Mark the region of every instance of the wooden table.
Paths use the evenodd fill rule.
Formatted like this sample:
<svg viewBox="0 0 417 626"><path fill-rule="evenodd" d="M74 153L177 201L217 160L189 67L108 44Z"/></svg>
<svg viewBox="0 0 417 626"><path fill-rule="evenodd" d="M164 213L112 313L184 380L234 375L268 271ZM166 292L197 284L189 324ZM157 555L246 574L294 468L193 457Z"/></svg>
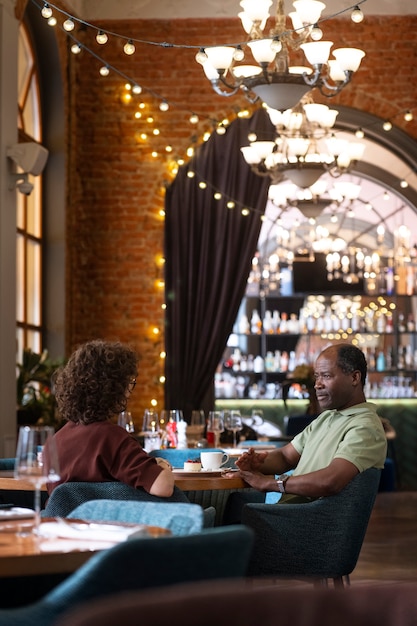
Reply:
<svg viewBox="0 0 417 626"><path fill-rule="evenodd" d="M231 478L221 475L222 476L200 473L196 473L196 476L190 476L190 473L184 476L179 472L173 471L176 485L184 491L217 490L222 490L239 489L249 486L238 476L233 474ZM34 485L26 480L14 478L13 471L0 471L0 490L34 491ZM45 491L45 487L41 488Z"/></svg>
<svg viewBox="0 0 417 626"><path fill-rule="evenodd" d="M70 574L76 570L97 552L108 548L117 543L113 542L81 539L83 540L68 539L56 537L52 538L38 537L31 533L33 520L0 521L0 579L13 577L52 574ZM154 537L170 534L169 530L148 525L148 533ZM54 521L49 518L41 521L41 523Z"/></svg>

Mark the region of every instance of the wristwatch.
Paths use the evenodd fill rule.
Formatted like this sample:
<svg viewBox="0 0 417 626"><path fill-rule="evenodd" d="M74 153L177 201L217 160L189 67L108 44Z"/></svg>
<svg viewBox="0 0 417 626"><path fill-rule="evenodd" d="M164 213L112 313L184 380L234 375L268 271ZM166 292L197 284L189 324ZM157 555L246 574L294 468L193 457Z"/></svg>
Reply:
<svg viewBox="0 0 417 626"><path fill-rule="evenodd" d="M281 474L283 475L278 476L278 478L276 481L278 487L278 491L281 493L286 493L285 486L287 479L288 481L289 475L285 474Z"/></svg>

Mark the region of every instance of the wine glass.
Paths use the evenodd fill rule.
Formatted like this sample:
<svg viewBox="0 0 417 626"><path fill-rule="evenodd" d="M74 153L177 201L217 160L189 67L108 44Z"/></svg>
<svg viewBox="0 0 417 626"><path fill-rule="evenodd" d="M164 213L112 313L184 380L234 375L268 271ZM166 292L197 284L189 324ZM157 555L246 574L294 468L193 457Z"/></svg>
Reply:
<svg viewBox="0 0 417 626"><path fill-rule="evenodd" d="M54 428L47 426L23 426L19 428L19 433L14 472L15 477L28 481L34 485L34 501L35 519L34 532L38 535L40 523L41 495L41 488L45 483L56 482L60 480L60 473L57 450L55 441L53 437L54 433Z"/></svg>
<svg viewBox="0 0 417 626"><path fill-rule="evenodd" d="M132 415L130 411L124 411L119 414L118 419L118 425L125 429L130 434L134 433L134 423L132 417Z"/></svg>
<svg viewBox="0 0 417 626"><path fill-rule="evenodd" d="M192 410L190 424L187 429L187 435L192 447L197 446L199 441L203 438L204 434L205 424L206 423L204 410Z"/></svg>
<svg viewBox="0 0 417 626"><path fill-rule="evenodd" d="M225 417L224 425L226 429L233 432L233 447L236 448L237 446L237 432L242 431L243 425L241 414L239 410L231 410Z"/></svg>
<svg viewBox="0 0 417 626"><path fill-rule="evenodd" d="M219 447L220 439L220 435L224 430L224 423L223 416L221 411L210 411L208 415L207 428L207 433L214 433L214 447Z"/></svg>

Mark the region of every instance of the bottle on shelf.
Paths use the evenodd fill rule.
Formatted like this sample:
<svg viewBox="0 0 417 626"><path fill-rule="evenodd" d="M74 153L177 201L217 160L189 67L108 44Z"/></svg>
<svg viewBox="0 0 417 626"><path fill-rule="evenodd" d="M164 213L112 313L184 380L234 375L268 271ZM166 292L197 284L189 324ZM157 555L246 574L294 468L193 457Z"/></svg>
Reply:
<svg viewBox="0 0 417 626"><path fill-rule="evenodd" d="M265 334L269 334L273 333L273 324L272 315L270 310L266 310L265 313L263 321L263 329L265 333Z"/></svg>
<svg viewBox="0 0 417 626"><path fill-rule="evenodd" d="M262 322L257 309L254 309L252 313L250 327L252 335L253 334L260 334L262 329Z"/></svg>
<svg viewBox="0 0 417 626"><path fill-rule="evenodd" d="M250 326L247 315L242 315L241 320L240 318L238 329L240 334L249 334L250 330Z"/></svg>
<svg viewBox="0 0 417 626"><path fill-rule="evenodd" d="M381 372L385 371L386 367L386 361L384 352L381 349L378 354L376 361L376 371Z"/></svg>

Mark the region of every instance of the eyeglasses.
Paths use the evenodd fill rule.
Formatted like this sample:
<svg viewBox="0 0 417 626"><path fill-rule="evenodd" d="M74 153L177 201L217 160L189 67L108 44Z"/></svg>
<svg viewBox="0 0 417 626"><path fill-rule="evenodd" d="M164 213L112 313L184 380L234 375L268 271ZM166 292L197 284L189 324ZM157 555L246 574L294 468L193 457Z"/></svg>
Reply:
<svg viewBox="0 0 417 626"><path fill-rule="evenodd" d="M136 385L136 377L129 382L128 387L129 392L132 392L134 389Z"/></svg>

